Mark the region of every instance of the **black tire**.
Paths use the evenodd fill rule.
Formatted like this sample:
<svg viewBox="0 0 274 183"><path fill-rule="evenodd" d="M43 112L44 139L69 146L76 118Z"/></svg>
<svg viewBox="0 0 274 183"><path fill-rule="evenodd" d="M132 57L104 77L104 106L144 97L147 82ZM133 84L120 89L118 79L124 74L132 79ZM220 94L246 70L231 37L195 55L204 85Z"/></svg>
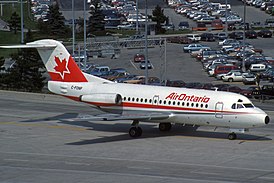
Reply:
<svg viewBox="0 0 274 183"><path fill-rule="evenodd" d="M160 123L159 126L159 130L162 131L170 131L171 127L172 127L171 123Z"/></svg>
<svg viewBox="0 0 274 183"><path fill-rule="evenodd" d="M230 133L228 136L228 139L231 140L235 140L237 137L238 136L234 133Z"/></svg>
<svg viewBox="0 0 274 183"><path fill-rule="evenodd" d="M140 137L142 134L142 129L139 127L132 127L129 129L129 133L130 137L137 138L135 137Z"/></svg>
<svg viewBox="0 0 274 183"><path fill-rule="evenodd" d="M229 77L228 82L233 82L233 80L234 79L230 78Z"/></svg>

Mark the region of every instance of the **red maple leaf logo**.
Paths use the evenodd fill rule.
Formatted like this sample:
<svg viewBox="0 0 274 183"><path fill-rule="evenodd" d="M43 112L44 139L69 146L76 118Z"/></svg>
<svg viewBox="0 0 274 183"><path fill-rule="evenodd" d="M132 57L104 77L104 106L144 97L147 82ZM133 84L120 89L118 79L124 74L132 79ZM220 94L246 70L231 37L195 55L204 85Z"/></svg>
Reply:
<svg viewBox="0 0 274 183"><path fill-rule="evenodd" d="M57 66L54 67L54 68L56 72L56 73L60 74L61 78L64 79L64 77L65 73L70 74L70 72L68 68L68 63L65 58L64 60L63 58L62 62L58 57L55 57L55 61L57 65Z"/></svg>

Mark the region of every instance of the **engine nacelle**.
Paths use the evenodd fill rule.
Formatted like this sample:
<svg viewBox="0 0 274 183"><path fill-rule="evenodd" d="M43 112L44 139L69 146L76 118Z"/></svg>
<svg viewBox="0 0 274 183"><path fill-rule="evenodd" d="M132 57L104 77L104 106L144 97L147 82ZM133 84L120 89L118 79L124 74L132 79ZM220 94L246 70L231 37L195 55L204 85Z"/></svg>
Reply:
<svg viewBox="0 0 274 183"><path fill-rule="evenodd" d="M110 93L96 93L94 94L84 95L80 96L80 101L94 104L95 105L121 105L122 101L122 98L120 94Z"/></svg>

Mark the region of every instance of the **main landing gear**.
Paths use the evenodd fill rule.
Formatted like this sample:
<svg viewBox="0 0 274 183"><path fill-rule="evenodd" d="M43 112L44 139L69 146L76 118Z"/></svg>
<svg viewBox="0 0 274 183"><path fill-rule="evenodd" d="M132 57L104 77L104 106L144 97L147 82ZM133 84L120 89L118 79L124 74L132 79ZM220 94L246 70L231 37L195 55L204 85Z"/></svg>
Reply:
<svg viewBox="0 0 274 183"><path fill-rule="evenodd" d="M139 121L137 120L133 120L132 126L129 130L129 135L132 137L140 137L142 134L142 128L137 125L139 125Z"/></svg>
<svg viewBox="0 0 274 183"><path fill-rule="evenodd" d="M159 126L159 130L162 131L170 131L171 127L172 127L171 123L160 123Z"/></svg>
<svg viewBox="0 0 274 183"><path fill-rule="evenodd" d="M234 133L230 133L228 136L228 139L231 140L235 140L237 137L238 136Z"/></svg>
<svg viewBox="0 0 274 183"><path fill-rule="evenodd" d="M133 120L132 124L130 125L133 126L129 129L129 133L130 137L137 138L135 137L140 137L142 134L142 128L137 125L139 125L139 121L137 120ZM170 131L171 127L172 127L171 123L160 123L159 126L159 130L162 131Z"/></svg>

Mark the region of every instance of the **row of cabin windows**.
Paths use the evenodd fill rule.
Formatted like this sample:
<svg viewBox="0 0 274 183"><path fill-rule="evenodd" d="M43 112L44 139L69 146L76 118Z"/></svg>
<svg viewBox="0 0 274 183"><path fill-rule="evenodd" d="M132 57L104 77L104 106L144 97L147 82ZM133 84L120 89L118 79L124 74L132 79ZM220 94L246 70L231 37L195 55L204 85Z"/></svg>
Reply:
<svg viewBox="0 0 274 183"><path fill-rule="evenodd" d="M159 100L159 104L162 104L167 105L165 104L176 106L174 105L181 106L185 106L190 107L188 106L199 108L197 107L204 108L208 108L208 104L191 103L187 102L179 102L173 101ZM143 103L141 102L148 103L146 102L151 103L152 103L152 99L147 99L139 98L141 99L137 98L125 97L124 96L123 101L139 102ZM157 100L154 100L155 105L157 102Z"/></svg>

